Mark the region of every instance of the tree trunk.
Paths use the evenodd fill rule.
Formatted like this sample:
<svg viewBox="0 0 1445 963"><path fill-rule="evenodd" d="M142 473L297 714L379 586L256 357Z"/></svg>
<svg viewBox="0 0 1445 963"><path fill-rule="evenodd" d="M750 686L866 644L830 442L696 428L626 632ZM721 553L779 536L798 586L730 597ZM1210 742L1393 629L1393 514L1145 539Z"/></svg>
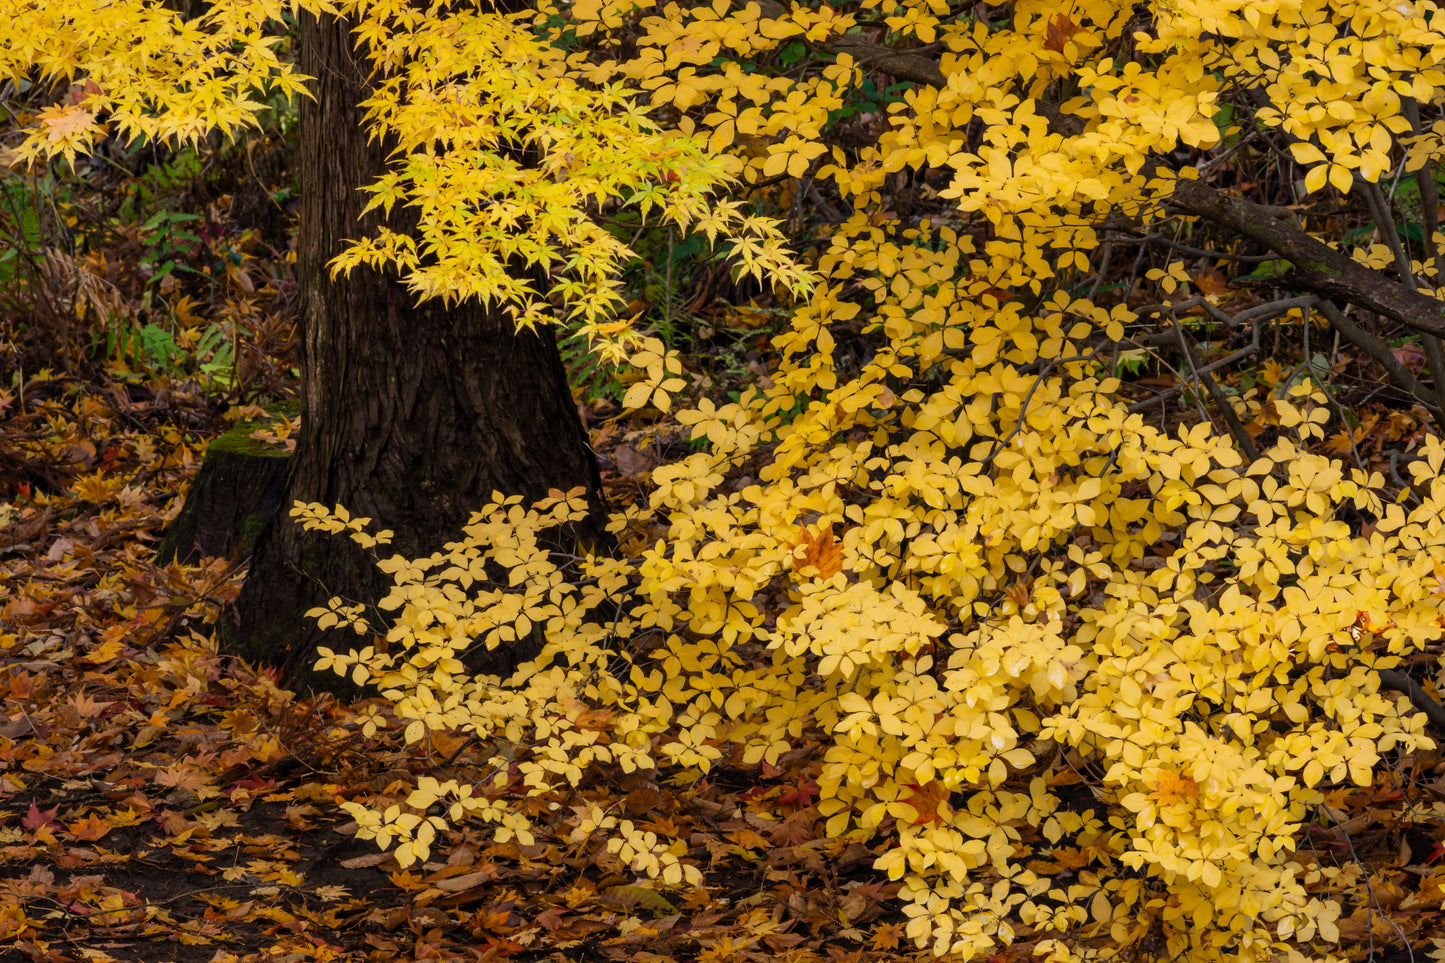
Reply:
<svg viewBox="0 0 1445 963"><path fill-rule="evenodd" d="M388 145L369 142L358 103L364 99L368 69L344 22L301 14L299 70L313 77L315 100L303 99L301 111L301 199L297 267L301 295L302 423L280 515L258 542L249 578L222 632L230 649L254 661L281 666L288 680L312 687L336 688L337 676L318 677L311 669L319 643L339 650L359 643L353 633L319 632L303 613L337 595L355 602L377 602L388 585L367 555L346 537L303 531L287 514L295 500L342 507L396 533L391 551L410 557L428 555L460 536L461 527L496 491L540 499L551 489L586 487L595 510L586 530L574 534L587 544L603 543L601 483L551 331L518 333L496 312L472 303L447 309L435 301L418 306L393 272L356 268L348 279L331 280L327 264L346 244L383 221L379 209L358 220L366 196L357 191L382 173ZM403 206L398 204L388 225L397 230L409 228Z"/></svg>

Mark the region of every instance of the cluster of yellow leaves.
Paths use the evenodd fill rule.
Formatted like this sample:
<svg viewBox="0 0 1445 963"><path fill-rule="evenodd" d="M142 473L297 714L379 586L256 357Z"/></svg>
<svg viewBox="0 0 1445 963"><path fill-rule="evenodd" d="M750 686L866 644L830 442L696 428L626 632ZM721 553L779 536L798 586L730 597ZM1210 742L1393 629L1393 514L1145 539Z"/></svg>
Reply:
<svg viewBox="0 0 1445 963"><path fill-rule="evenodd" d="M494 13L467 3L438 0L422 11L405 4L364 0L343 5L357 18L356 34L381 72L366 106L368 121L378 133L395 136L400 163L369 189L374 195L369 207L391 208L398 200L418 210L420 224L414 235L383 230L337 257L333 268L345 272L358 264L397 265L416 294L450 301L473 298L502 306L523 326L551 320L573 324L609 362L621 362L637 337L616 317L618 278L635 254L595 219L600 211L633 207L646 219L727 239L744 272L802 292L809 277L792 261L774 221L745 215L736 204L709 196L728 181L724 163L687 135L659 129L640 106L638 92L621 83L589 85L566 71L562 53L536 36L525 18ZM540 269L552 286L539 291L515 265Z"/></svg>
<svg viewBox="0 0 1445 963"><path fill-rule="evenodd" d="M82 78L69 104L45 109L17 152L21 160L44 160L57 155L70 160L91 148L100 115L126 140L174 138L192 144L212 129L230 133L253 122L271 89L288 97L302 91L302 79L275 52L279 38L268 34L264 26L281 15L281 5L263 0L236 0L212 8L192 22L149 0L114 0L104 3L69 3L8 0L0 5L0 78L16 84L70 82ZM335 10L323 0L318 0L307 8Z"/></svg>
<svg viewBox="0 0 1445 963"><path fill-rule="evenodd" d="M1379 693L1378 673L1439 639L1444 447L1424 444L1412 509L1380 497L1383 480L1302 451L1328 418L1308 384L1271 398L1281 434L1253 464L1204 425L1169 436L1127 412L1098 366L1135 318L1059 286L1090 267L1098 218L1118 211L1147 218L1181 175L1160 159L1249 134L1214 120L1224 103L1290 136L1309 191L1379 179L1402 149L1412 166L1442 154L1442 131L1412 125L1403 100L1438 101L1445 44L1432 3L1204 0L1151 6L1087 0L1069 7L1024 0L988 9L892 0L843 9L724 0L651 9L599 0L539 11L562 24L544 43L522 20L441 3L422 8L372 0L343 4L379 65L369 120L403 144L397 167L375 186L375 204L417 206L421 231L364 239L336 265L397 263L421 295L497 299L526 323L562 315L614 356L635 355L645 374L631 401L666 405L676 360L612 320L613 278L630 253L591 219L610 203L730 241L736 261L799 292L807 285L770 223L706 195L729 178L823 180L852 208L816 264L823 279L777 344L782 366L736 402L681 414L707 449L654 471L651 503L616 520L632 551L618 559L559 557L544 535L585 511L574 495L528 507L501 495L438 555L381 562L394 581L386 645L324 655L323 665L379 687L411 741L457 729L494 748L494 779L475 786L422 783L403 807L353 812L364 833L421 860L447 820L481 819L506 838L531 832L507 794L560 798L596 767L704 771L735 751L745 763L774 763L805 740L823 743L819 807L832 834L889 843L877 867L902 881L910 938L966 957L989 953L1027 929L1059 961L1085 926L1127 955L1158 931L1171 958L1254 959L1329 936L1338 908L1315 899L1295 840L1327 785L1370 782L1385 753L1430 745L1406 700ZM72 105L40 116L22 157L75 156L107 123L126 136L191 138L246 122L268 83L289 95L301 87L261 29L279 5L227 2L193 23L138 0L102 4L10 3L0 76L87 81ZM916 41L939 53L932 72L880 112L878 136L849 151L825 143L824 132L872 67L847 49L861 22L881 19L897 51ZM677 884L690 878L676 844L589 810L581 823L634 868ZM953 223L905 225L880 208L890 177L947 169ZM467 651L542 636L543 652L504 685L465 670ZM1025 833L1087 856L1087 873L1049 878L1023 866ZM814 57L793 72L749 68L787 42ZM375 540L342 515L302 505L308 524ZM513 257L549 272L553 287L539 292L502 269ZM862 362L836 351L836 332L860 327L873 349ZM361 613L338 603L314 614L368 632ZM1090 795L1068 793L1056 756L1084 772ZM566 53L567 31L617 52Z"/></svg>
<svg viewBox="0 0 1445 963"><path fill-rule="evenodd" d="M1204 961L1289 953L1331 938L1339 908L1310 895L1316 871L1294 856L1297 837L1328 784L1369 784L1386 753L1431 745L1406 700L1380 691L1377 672L1440 639L1441 601L1429 558L1442 550L1442 447L1426 443L1413 510L1379 497L1384 481L1303 451L1329 418L1320 393L1306 383L1271 395L1280 438L1251 464L1206 425L1165 435L1113 400L1117 383L1097 372L1135 315L1054 288L1090 265L1096 217L1118 211L1147 217L1179 176L1158 161L1180 147L1206 150L1241 132L1215 123L1224 98L1252 89L1272 108L1232 104L1294 137L1309 189L1378 180L1409 130L1400 98L1437 99L1443 40L1428 4L1172 3L1141 19L1136 6L1096 0L1070 7L1020 0L982 18L928 2L864 3L852 10L723 1L661 8L588 0L567 7L567 30L602 40L567 65L596 83L635 83L747 182L781 177L830 181L853 208L816 265L824 280L776 343L784 362L738 401L678 413L708 449L654 470L651 505L616 522L637 536L625 561L588 560L570 582L537 556L516 556L515 602L488 598L488 611L543 625L531 609L547 603L547 649L490 700L426 722L508 731L538 790L591 764L706 769L730 752L769 765L805 741L823 741L820 808L831 834L892 841L877 867L902 880L910 938L965 958L994 952L1026 929L1052 959L1067 960L1085 929L1125 955L1159 932L1171 957ZM859 20L883 16L896 49L915 39L940 51L936 83L917 83L886 110L881 136L850 152L825 146L822 132L865 74L844 43ZM928 168L952 170L944 196L990 229L899 224L877 210L889 177ZM1067 882L1024 869L1026 834L1088 856L1089 872ZM812 70L748 70L744 64L796 40L813 47ZM873 351L865 363L839 357L834 332L860 326ZM606 756L579 714L611 708ZM453 678L431 698L448 707L484 684ZM1090 783L1091 802L1065 790L1072 777L1048 759L1068 759ZM1441 154L1439 132L1416 132L1411 163ZM409 596L424 614L449 596L440 584ZM479 541L430 564L455 569L490 543ZM548 518L546 506L505 523L524 532ZM602 586L629 601L606 609L586 595ZM410 658L418 687L437 662ZM1189 275L1176 267L1157 278L1166 290ZM470 637L499 638L489 621Z"/></svg>
<svg viewBox="0 0 1445 963"><path fill-rule="evenodd" d="M332 262L333 272L347 273L358 265L395 266L419 298L476 299L499 306L521 326L561 322L581 333L604 362L622 364L642 340L618 314L621 272L637 255L598 221L598 215L632 207L647 221L720 239L742 272L802 294L813 280L786 249L777 224L712 195L730 181L726 164L685 133L660 129L625 83L590 84L569 74L561 52L535 35L526 17L444 0L419 8L386 0L303 0L290 9L346 17L377 70L365 120L375 137L393 137L398 146L392 168L370 187L370 207L390 211L397 201L416 210L420 224L413 233L380 228L374 236L357 240ZM26 84L84 79L67 103L42 109L15 155L21 161L72 160L93 148L103 117L123 139L195 141L212 129L232 133L253 121L270 94L307 95L304 77L276 55L277 38L266 29L281 18L284 6L263 0L229 1L190 21L154 0L122 0L92 6L53 2L5 4L0 79Z"/></svg>
<svg viewBox="0 0 1445 963"><path fill-rule="evenodd" d="M1379 692L1374 670L1440 635L1440 590L1428 558L1445 547L1436 519L1445 505L1445 449L1432 442L1416 474L1430 484L1415 512L1380 503L1338 469L1283 442L1258 464L1243 466L1230 448L1206 437L1172 440L1133 426L1142 443L1131 472L1112 472L1091 524L1063 523L1072 538L1066 555L1044 563L1024 605L994 577L1026 554L1010 536L960 562L973 588L939 578L943 564L928 540L957 521L925 525L912 537L832 538L832 531L763 524L763 512L818 511L838 496L814 492L753 504L693 487L691 517L710 513L717 526L706 536L659 542L632 563L587 561L567 579L537 541L539 531L579 516L584 506L557 499L530 511L501 496L446 553L418 561L388 560L398 588L383 606L402 608L388 641L402 644L398 655L327 655L338 671L367 665L416 740L432 730L461 729L503 749L494 760L496 784L453 788L453 819L477 811L509 833L526 827L497 800L468 802L472 793L505 792L514 763L534 795L577 785L590 766L709 768L724 741L740 745L746 762L772 761L807 735L826 734L821 809L832 835L893 833L897 840L878 867L904 880L913 934L965 953L1008 938L1005 929L978 925L1007 911L1022 922L1061 930L1084 922L1072 904L1127 934L1129 913L1155 915L1183 950L1206 951L1199 922L1248 942L1264 920L1283 937L1330 913L1304 891L1301 866L1291 860L1295 837L1327 782L1369 784L1381 752L1429 745L1419 719ZM1147 888L1050 884L1021 869L1014 839L1029 825L1054 842L1101 849L1166 885L1176 899L1150 908ZM1067 748L1100 773L1101 809L1066 810L1039 773L1022 794L1007 787L1050 743ZM543 623L549 646L506 687L466 675L458 656L473 644L501 644ZM670 844L594 817L585 832L617 830L608 845L638 868L676 884L688 873ZM424 814L443 790L403 811L355 815L369 834L402 842L406 858L424 857L437 825ZM1137 566L1155 540L1141 520L1173 514L1163 503L1184 490L1202 496L1179 504L1181 543L1158 567ZM1030 500L1030 488L993 477L973 498L999 509ZM1343 501L1381 514L1370 539L1353 536L1331 517ZM795 600L770 632L753 600L765 586ZM669 481L694 474L667 470L655 506L681 514ZM886 494L888 477L874 486L877 500L896 498L927 514L918 490ZM1180 482L1127 498L1125 485L1173 475ZM639 589L626 618L608 603L632 583ZM1095 599L1080 604L1080 571L1105 584ZM1023 888L1016 899L983 883L1007 878ZM1206 604L1195 587L1219 580L1225 587ZM944 638L945 664L918 652ZM773 658L749 657L747 642L764 641ZM509 566L504 585L486 573L498 561ZM1226 530L1217 519L1238 514L1249 522ZM1361 636L1362 606L1379 616ZM970 600L973 617L948 615Z"/></svg>
<svg viewBox="0 0 1445 963"><path fill-rule="evenodd" d="M338 505L330 511L318 503L306 504L298 503L294 509L294 514L309 523L314 523L315 529L332 534L336 534L344 531L350 533L350 537L363 547L369 549L390 543L394 534L389 530L384 530L371 535L364 531L371 521L369 517L352 517L344 507Z"/></svg>
<svg viewBox="0 0 1445 963"><path fill-rule="evenodd" d="M404 804L377 811L347 802L363 836L396 848L402 867L426 858L439 828L465 818L496 824L497 840L532 842L530 820L501 797L520 787L522 794L551 800L563 789L576 788L590 767L613 764L626 772L656 769L658 757L692 766L718 758L716 751L696 752L708 734L698 729L655 751L652 737L666 731L675 718L664 700L630 697L633 707L618 704L626 685L605 668L611 659L629 660L626 652L609 651L607 616L625 588L626 563L587 559L564 567L544 543L547 531L584 517L588 507L580 490L524 509L518 497L495 496L492 506L474 516L460 541L428 559L407 560L397 555L378 564L395 579L395 588L379 605L397 613L385 643L342 654L324 648L318 666L379 687L411 743L438 731L463 731L499 748L490 762L495 780L474 786L423 778ZM574 833L580 841L599 831L607 837L607 848L626 865L673 885L700 881L698 868L679 861L686 847L594 810L581 821ZM475 647L494 648L530 635L540 626L550 642L537 662L518 671L526 686L502 686L496 678L471 676L461 659ZM350 527L339 514L298 503L291 512L310 530L337 531ZM333 599L331 607L311 612L324 625L361 624L360 613ZM369 734L384 722L375 714L364 722ZM447 818L426 814L438 802L447 809ZM365 533L352 531L350 537L364 544Z"/></svg>

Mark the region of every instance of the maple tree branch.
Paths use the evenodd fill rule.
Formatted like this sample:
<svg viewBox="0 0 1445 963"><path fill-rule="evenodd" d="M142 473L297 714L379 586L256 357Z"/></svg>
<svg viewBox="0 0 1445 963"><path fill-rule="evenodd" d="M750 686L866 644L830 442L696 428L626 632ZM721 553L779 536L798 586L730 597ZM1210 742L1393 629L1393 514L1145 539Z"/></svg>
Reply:
<svg viewBox="0 0 1445 963"><path fill-rule="evenodd" d="M897 51L885 46L846 35L819 45L818 49L834 55L849 54L860 67L875 69L901 80L937 87L947 86L947 79L936 62L929 58L915 53Z"/></svg>
<svg viewBox="0 0 1445 963"><path fill-rule="evenodd" d="M1439 733L1445 733L1445 708L1437 703L1412 679L1401 671L1380 669L1376 671L1382 685L1407 696L1415 707L1427 717L1430 728Z"/></svg>
<svg viewBox="0 0 1445 963"><path fill-rule="evenodd" d="M1390 203L1377 183L1365 181L1357 175L1356 182L1366 199L1376 223L1377 236L1384 242L1394 256L1401 283L1410 291L1417 291L1418 287L1410 257L1405 250L1396 227ZM1445 411L1445 357L1439 337L1425 334L1422 338L1426 358L1431 376L1435 407L1441 411Z"/></svg>
<svg viewBox="0 0 1445 963"><path fill-rule="evenodd" d="M1436 405L1435 398L1395 356L1383 341L1361 328L1330 301L1324 300L1316 305L1334 329L1346 339L1364 351L1384 369L1390 381L1430 411L1438 424L1442 424L1442 412Z"/></svg>
<svg viewBox="0 0 1445 963"><path fill-rule="evenodd" d="M1279 260L1278 254L1272 253L1249 255L1200 248L1182 243L1162 232L1146 233L1136 222L1125 219L1111 219L1099 225L1100 229L1130 235L1126 237L1112 237L1110 242L1118 244L1159 244L1180 253L1217 260L1228 260L1243 264L1259 264Z"/></svg>

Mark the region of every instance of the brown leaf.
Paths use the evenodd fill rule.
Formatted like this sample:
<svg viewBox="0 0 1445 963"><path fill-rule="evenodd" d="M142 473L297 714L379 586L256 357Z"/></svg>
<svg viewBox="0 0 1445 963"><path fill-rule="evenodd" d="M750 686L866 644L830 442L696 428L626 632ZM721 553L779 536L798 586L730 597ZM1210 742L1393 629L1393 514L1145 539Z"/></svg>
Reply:
<svg viewBox="0 0 1445 963"><path fill-rule="evenodd" d="M1412 342L1390 347L1390 352L1401 366L1413 373L1417 373L1423 368L1425 361L1425 354L1422 347L1418 344Z"/></svg>
<svg viewBox="0 0 1445 963"><path fill-rule="evenodd" d="M798 560L797 571L800 576L828 579L842 570L843 550L841 543L834 538L831 522L816 531L809 531L806 527L801 531L795 545L794 557ZM800 559L797 553L799 548L803 552Z"/></svg>
<svg viewBox="0 0 1445 963"><path fill-rule="evenodd" d="M377 866L392 858L390 853L384 852L376 852L340 861L343 868L352 869L368 868Z"/></svg>
<svg viewBox="0 0 1445 963"><path fill-rule="evenodd" d="M554 932L564 927L564 919L568 912L563 906L553 906L535 915L534 921L550 932Z"/></svg>
<svg viewBox="0 0 1445 963"><path fill-rule="evenodd" d="M37 727L27 715L22 714L0 725L0 736L9 739L13 739L33 734L38 735L44 735L44 727Z"/></svg>
<svg viewBox="0 0 1445 963"><path fill-rule="evenodd" d="M638 475L650 470L656 465L656 459L646 452L642 451L631 445L625 444L615 447L611 453L613 461L621 473L627 475Z"/></svg>
<svg viewBox="0 0 1445 963"><path fill-rule="evenodd" d="M803 935L794 933L773 933L762 936L763 941L775 952L781 952L796 946L807 938Z"/></svg>
<svg viewBox="0 0 1445 963"><path fill-rule="evenodd" d="M1060 54L1064 53L1066 44L1082 30L1065 14L1059 14L1050 20L1046 28L1046 39L1043 45L1044 49Z"/></svg>
<svg viewBox="0 0 1445 963"><path fill-rule="evenodd" d="M438 880L430 881L430 885L445 892L462 892L476 888L498 878L498 873L494 865L486 862L483 869Z"/></svg>
<svg viewBox="0 0 1445 963"><path fill-rule="evenodd" d="M97 453L95 444L88 439L83 439L75 443L66 446L63 452L66 458L70 461L80 463L89 468L94 464Z"/></svg>
<svg viewBox="0 0 1445 963"><path fill-rule="evenodd" d="M33 544L41 540L48 530L53 510L48 504L42 512L13 523L0 531L0 545Z"/></svg>
<svg viewBox="0 0 1445 963"><path fill-rule="evenodd" d="M632 813L641 814L649 814L657 810L662 805L662 796L657 790L649 787L639 787L626 795L626 806Z"/></svg>

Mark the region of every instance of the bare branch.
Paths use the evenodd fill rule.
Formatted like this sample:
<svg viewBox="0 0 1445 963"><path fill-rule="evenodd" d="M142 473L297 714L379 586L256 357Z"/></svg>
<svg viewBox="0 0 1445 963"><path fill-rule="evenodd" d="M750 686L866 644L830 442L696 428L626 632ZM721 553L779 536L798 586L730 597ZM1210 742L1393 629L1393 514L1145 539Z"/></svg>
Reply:
<svg viewBox="0 0 1445 963"><path fill-rule="evenodd" d="M1225 194L1195 180L1178 180L1168 204L1178 210L1203 217L1269 247L1294 266L1280 281L1281 285L1301 288L1376 312L1414 329L1438 337L1445 334L1445 303L1410 289L1362 265L1348 255L1330 247L1299 228L1268 213L1252 202Z"/></svg>

